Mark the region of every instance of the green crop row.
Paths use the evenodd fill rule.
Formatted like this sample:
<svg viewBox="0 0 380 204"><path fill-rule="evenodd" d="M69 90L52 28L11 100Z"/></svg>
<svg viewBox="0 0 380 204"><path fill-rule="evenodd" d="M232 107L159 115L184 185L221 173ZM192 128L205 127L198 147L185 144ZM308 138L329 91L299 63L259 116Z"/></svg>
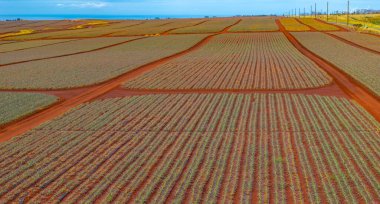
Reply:
<svg viewBox="0 0 380 204"><path fill-rule="evenodd" d="M326 60L330 62L343 71L359 82L367 87L374 93L380 97L380 80L378 80L380 73L380 59L378 55L342 42L332 37L322 33L292 33L305 47L321 57Z"/></svg>
<svg viewBox="0 0 380 204"><path fill-rule="evenodd" d="M238 24L229 29L229 32L243 32L262 31L275 31L279 30L279 29L275 21L275 18L262 18L257 17L253 18L243 18L243 20Z"/></svg>
<svg viewBox="0 0 380 204"><path fill-rule="evenodd" d="M124 73L146 64L188 49L207 36L205 35L178 35L174 36L167 36L153 37L139 40L101 50L69 56L30 62L5 66L0 69L0 88L7 89L47 89L70 88L96 84L118 76Z"/></svg>
<svg viewBox="0 0 380 204"><path fill-rule="evenodd" d="M202 201L209 203L238 201L242 203L261 202L304 202L308 203L337 202L378 202L380 194L378 187L380 167L377 161L380 155L377 149L380 143L380 124L360 106L348 99L324 96L289 94L192 94L162 95L158 94L99 100L84 104L51 121L41 125L33 130L0 145L0 200L5 203L14 201L37 202L65 202L69 203L86 202L116 203L139 202L144 203L185 202L197 203Z"/></svg>
<svg viewBox="0 0 380 204"><path fill-rule="evenodd" d="M123 87L135 89L249 89L299 89L325 86L331 82L331 78L313 62L295 49L282 33L256 33L254 34L226 34L215 37L207 44L201 48L187 55L163 64L151 71L126 83Z"/></svg>
<svg viewBox="0 0 380 204"><path fill-rule="evenodd" d="M0 126L30 114L39 110L57 101L57 98L53 96L43 94L25 93L0 92L0 105L1 109L0 120Z"/></svg>

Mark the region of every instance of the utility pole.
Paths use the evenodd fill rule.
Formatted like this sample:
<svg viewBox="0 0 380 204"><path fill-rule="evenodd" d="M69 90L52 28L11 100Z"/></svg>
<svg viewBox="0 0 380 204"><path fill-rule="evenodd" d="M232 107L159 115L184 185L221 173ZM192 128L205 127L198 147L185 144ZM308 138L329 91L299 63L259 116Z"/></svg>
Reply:
<svg viewBox="0 0 380 204"><path fill-rule="evenodd" d="M327 21L328 23L329 15L329 2L327 0Z"/></svg>
<svg viewBox="0 0 380 204"><path fill-rule="evenodd" d="M315 10L314 15L315 13L315 18L317 18L317 6L315 1L315 8L314 8Z"/></svg>
<svg viewBox="0 0 380 204"><path fill-rule="evenodd" d="M298 18L302 17L301 16L301 12L300 14L301 10L299 7L298 11L299 9L298 15L299 13Z"/></svg>
<svg viewBox="0 0 380 204"><path fill-rule="evenodd" d="M310 18L312 18L313 13L312 4L310 7Z"/></svg>
<svg viewBox="0 0 380 204"><path fill-rule="evenodd" d="M350 1L348 0L347 3L347 27L349 25L349 21L350 9Z"/></svg>
<svg viewBox="0 0 380 204"><path fill-rule="evenodd" d="M303 16L305 19L306 15L306 8L304 6L304 11Z"/></svg>

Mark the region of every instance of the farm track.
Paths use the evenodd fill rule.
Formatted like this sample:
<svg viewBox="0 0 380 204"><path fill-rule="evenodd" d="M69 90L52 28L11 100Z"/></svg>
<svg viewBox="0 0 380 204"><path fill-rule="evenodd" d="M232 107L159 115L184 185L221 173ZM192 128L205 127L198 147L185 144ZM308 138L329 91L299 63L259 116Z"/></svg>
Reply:
<svg viewBox="0 0 380 204"><path fill-rule="evenodd" d="M155 68L156 67L169 61L187 54L188 53L201 47L206 44L215 36L220 34L227 33L229 29L239 23L240 23L241 19L233 24L223 29L221 32L208 36L190 48L178 53L147 64L125 73L119 76L97 85L91 88L85 89L85 91L64 101L58 103L54 105L49 108L43 110L37 114L34 114L30 116L20 120L17 122L7 125L0 129L0 142L6 141L17 135L24 133L33 128L43 123L63 114L67 111L85 102L87 102L99 97L107 93L116 88L126 81L136 77L142 74ZM5 90L0 90L1 91L7 91Z"/></svg>
<svg viewBox="0 0 380 204"><path fill-rule="evenodd" d="M172 94L199 93L203 94L222 93L243 93L247 94L258 93L282 93L303 94L307 95L314 94L328 96L348 97L338 86L335 82L326 86L315 88L298 89L288 90L259 90L251 89L253 90L235 89L172 89L174 90L166 89L133 89L117 88L102 96L100 98L104 99L105 98L111 98L129 96L137 95L154 94ZM61 93L57 93L46 91L41 92L37 91L37 93L53 94L59 97Z"/></svg>
<svg viewBox="0 0 380 204"><path fill-rule="evenodd" d="M333 34L325 32L325 34L326 34L336 39L341 41L354 47L356 47L360 49L362 49L369 52L380 55L380 52L366 47L362 46L351 41L345 39Z"/></svg>
<svg viewBox="0 0 380 204"><path fill-rule="evenodd" d="M331 24L326 22L322 20L317 18L316 20L315 18L316 21L326 24L332 25L338 28L339 30L337 31L348 32L349 32L349 30L339 25L335 24Z"/></svg>
<svg viewBox="0 0 380 204"><path fill-rule="evenodd" d="M144 73L153 69L158 66L171 60L182 56L205 45L211 39L215 36L220 34L227 33L230 28L240 23L241 19L227 27L220 32L207 37L189 49L173 55L148 64L135 69L120 76L97 85L69 90L18 90L14 92L34 92L50 94L60 97L62 101L46 109L42 110L37 113L11 123L0 129L0 142L6 141L15 136L25 132L42 123L58 116L64 113L70 109L82 103L98 98L104 98L135 95L154 94L166 93L167 94L190 93L292 93L315 94L345 97L350 96L360 103L364 107L380 122L380 111L375 107L379 107L379 101L365 89L354 82L346 75L337 70L334 66L320 58L305 48L287 31L284 28L277 19L276 22L280 29L295 47L303 54L310 58L331 75L336 80L333 84L328 86L314 89L298 90L283 90L279 91L263 90L126 90L119 88L121 84ZM13 91L11 90L0 90L1 91Z"/></svg>
<svg viewBox="0 0 380 204"><path fill-rule="evenodd" d="M162 35L169 35L171 31L173 31L177 29L186 28L195 26L200 25L210 20L206 20L204 21L203 21L193 25L186 26L174 28L167 30L159 34Z"/></svg>
<svg viewBox="0 0 380 204"><path fill-rule="evenodd" d="M78 41L80 39L72 39L72 40L61 42L60 42L49 44L42 45L33 47L24 48L15 50L0 52L0 54L2 53L6 53L18 51L30 49L34 48L38 48L47 46L60 44L68 42ZM25 41L13 41L15 42L10 42L10 43L21 42L27 42ZM5 43L8 44L9 44L9 43ZM3 43L2 45L4 45Z"/></svg>
<svg viewBox="0 0 380 204"><path fill-rule="evenodd" d="M380 101L378 97L377 97L370 91L364 86L357 82L351 77L345 73L339 70L336 66L329 62L323 59L306 48L289 32L285 29L283 25L277 19L276 21L280 29L292 44L303 54L308 57L313 61L321 68L327 72L344 92L355 100L361 105L379 121L380 121L380 110L377 108L380 107Z"/></svg>
<svg viewBox="0 0 380 204"><path fill-rule="evenodd" d="M139 38L133 39L128 40L118 43L102 47L90 50L78 52L68 54L60 55L49 57L40 58L28 60L16 62L14 62L6 64L0 64L0 68L1 67L12 65L25 63L30 62L45 60L50 59L65 57L70 56L87 53L93 52L106 49L124 44L135 41L147 38L148 37L143 37Z"/></svg>
<svg viewBox="0 0 380 204"><path fill-rule="evenodd" d="M108 144L107 139L102 137L110 129L100 133L98 139L87 139L88 145L76 146L73 140L69 140L51 152L51 156L62 149L64 145L73 143L72 148L61 154L81 155L73 164L68 161L60 162L46 173L58 172L52 179L45 182L42 177L32 183L22 192L14 195L11 202L37 202L43 200L61 202L79 202L81 198L90 198L98 186L106 189L90 199L95 203L101 203L107 200L107 194L117 186L116 181L123 181L121 187L111 201L117 203L121 201L133 202L142 201L150 203L155 202L160 192L166 185L170 188L162 199L167 203L173 202L181 188L185 188L182 202L191 203L192 199L203 203L210 201L240 203L247 197L254 203L269 202L312 203L317 196L319 203L331 203L329 191L331 186L333 198L340 202L349 201L351 195L358 202L365 202L364 197L380 198L367 175L374 175L374 180L380 181L380 175L375 168L365 169L373 165L366 151L376 152L369 143L365 152L361 151L361 145L351 134L347 138L338 132L334 137L325 132L321 136L297 134L297 130L289 126L294 135L280 134L262 134L260 129L253 130L256 137L250 135L250 121L257 115L264 115L265 108L261 106L254 115L249 111L245 121L237 119L234 127L244 127L245 132L240 136L224 137L212 144L216 138L224 117L216 117L216 125L207 142L201 135L181 135L181 132L196 132L200 119L188 131L184 125L176 134L177 138L170 140L173 135L165 134L159 136L159 132L165 132L165 125L161 126L154 135L144 135L139 137L124 138L116 132L106 137L116 139ZM3 90L13 92L32 92L50 94L60 97L61 101L46 109L12 123L0 130L0 142L8 140L60 115L81 104L96 99L103 99L127 96L159 94L232 93L282 93L352 98L369 111L380 122L380 113L376 109L380 104L378 99L348 76L304 47L276 21L281 31L296 48L332 76L334 80L330 85L316 88L293 90L235 90L225 89L161 90L123 89L120 85L153 69L164 63L187 54L205 45L215 36L227 32L231 25L219 33L208 36L187 50L147 64L100 84L87 87L62 90ZM336 113L325 110L321 104L305 99L305 103L310 107L318 107L310 110L300 105L301 112L294 112L298 121L307 120L304 124L331 124L341 126L334 119L322 120L331 114L338 119L340 113L348 118L357 115L348 107L339 107ZM233 123L232 116L236 113L237 118L243 118L246 110L253 110L253 98L245 110L237 97L229 105L222 105L221 99L214 105L201 106L205 98L193 105L203 115L209 111L215 116L217 111L228 116L224 124ZM68 176L70 172L75 172L76 165L86 162L90 164L98 159L96 154L103 155L109 154L108 158L102 158L95 169L83 167L86 171L79 181ZM273 108L267 115L277 114L286 121L294 120L288 112L292 112L285 104L272 106L268 100L264 106ZM139 130L129 132L133 135L143 131L148 124L163 120L170 115L169 111L165 111L157 118L151 117ZM197 156L201 150L217 146L215 157L211 165L211 170L207 171L208 152ZM256 120L254 126L267 128L271 126L278 130L282 129L281 124L273 124L268 116L265 120ZM244 192L246 168L253 168L251 192ZM124 160L130 157L126 164L109 183L102 184L108 172L114 172ZM335 174L338 168L349 178L349 183L344 183L327 177ZM153 113L144 109L139 109L136 104L136 115L141 115L134 127ZM165 108L175 113L183 106L186 101L181 103L168 103ZM196 178L207 178L200 190L201 195L194 194L193 189L197 187ZM182 170L173 182L167 185L165 179L172 175L175 167ZM136 200L146 193L147 186L154 186L152 192L146 196L146 200ZM182 115L189 115L190 122L197 114L186 108ZM130 166L135 167L128 179L123 180L123 175ZM294 166L286 166L284 162L277 163L278 156L287 161L294 161ZM153 144L157 146L164 144L163 151L158 153L148 149L156 149ZM188 185L180 185L189 177L190 171L195 171ZM315 189L316 196L310 186L314 179L318 185ZM167 163L168 165L161 176L156 173ZM154 101L149 109L156 109L161 104ZM348 196L343 189L345 184L350 186ZM180 158L186 160L182 166L176 166ZM253 166L249 166L250 155L254 155ZM351 182L357 178L361 181L359 186ZM144 158L145 154L148 159L154 158L151 165ZM89 146L93 149L86 153L85 146ZM248 98L242 98L243 104L248 102ZM141 176L140 180L134 185L133 181ZM54 163L51 157L47 167ZM219 174L223 175L220 181L216 180ZM305 166L310 165L310 175ZM348 126L355 126L353 119ZM181 120L176 120L173 126L177 125ZM199 164L193 161L200 157ZM318 110L325 116L320 118ZM331 162L331 158L336 158L335 163ZM107 151L115 147L111 154ZM89 185L82 188L83 182ZM147 174L139 173L145 169ZM211 191L215 191L217 195L212 195ZM59 183L60 179L68 182ZM22 180L14 185L21 185ZM307 132L304 126L301 130ZM197 100L202 96L196 95ZM133 156L132 152L140 156ZM212 100L216 98L214 94Z"/></svg>
<svg viewBox="0 0 380 204"><path fill-rule="evenodd" d="M305 31L308 32L319 32L319 31L311 26L304 23L300 20L297 18L295 18L296 21L301 24L309 28L311 30L309 31ZM305 32L304 30L303 32Z"/></svg>
<svg viewBox="0 0 380 204"><path fill-rule="evenodd" d="M375 54L379 54L380 56L380 52L366 47L360 45L353 42L340 37L336 35L332 34L327 31L319 31L308 25L304 23L298 19L296 19L298 22L308 27L314 32L320 32L328 35L334 38L352 46L355 47L362 49ZM342 32L348 32L350 31L344 30L339 30ZM326 23L318 19L319 22L326 24ZM333 31L336 32L338 31Z"/></svg>

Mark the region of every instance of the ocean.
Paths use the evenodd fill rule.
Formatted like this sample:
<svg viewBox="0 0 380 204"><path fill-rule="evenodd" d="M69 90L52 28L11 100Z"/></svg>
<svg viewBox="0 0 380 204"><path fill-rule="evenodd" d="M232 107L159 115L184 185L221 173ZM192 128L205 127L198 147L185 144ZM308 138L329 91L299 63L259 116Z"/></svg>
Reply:
<svg viewBox="0 0 380 204"><path fill-rule="evenodd" d="M59 15L53 14L55 15L40 15L36 14L38 15L0 15L0 20L14 20L18 18L25 20L54 20L75 19L94 19L115 20L130 19L135 20L152 19L161 18L159 19L176 18L203 18L207 15L73 15L75 14L69 15L65 14ZM208 16L211 17L230 17L228 16Z"/></svg>

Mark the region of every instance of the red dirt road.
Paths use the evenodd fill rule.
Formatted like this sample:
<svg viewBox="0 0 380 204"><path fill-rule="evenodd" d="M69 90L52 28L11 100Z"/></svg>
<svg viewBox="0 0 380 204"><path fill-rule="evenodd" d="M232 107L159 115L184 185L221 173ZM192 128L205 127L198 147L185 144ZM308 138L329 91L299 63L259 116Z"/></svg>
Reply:
<svg viewBox="0 0 380 204"><path fill-rule="evenodd" d="M146 72L151 70L160 65L175 58L182 56L202 46L208 42L213 36L226 32L232 25L223 30L222 32L209 36L205 38L192 47L186 50L165 58L159 60L145 65L128 72L115 78L93 87L82 93L65 101L59 103L38 113L17 122L6 126L0 130L0 143L8 140L15 136L19 135L47 121L59 116L63 114L72 108L96 98L116 88L126 81L136 77Z"/></svg>
<svg viewBox="0 0 380 204"><path fill-rule="evenodd" d="M360 45L345 39L333 34L325 32L325 34L326 34L332 37L345 43L358 48L362 49L375 54L379 54L380 56L380 52L366 47Z"/></svg>
<svg viewBox="0 0 380 204"><path fill-rule="evenodd" d="M380 110L377 109L380 105L379 99L374 96L365 88L353 80L347 75L338 70L335 66L330 63L325 61L304 47L288 32L284 28L281 23L277 20L276 21L280 29L294 46L302 53L313 61L333 77L335 82L332 85L316 89L288 91L232 90L175 90L171 91L165 90L122 90L119 86L125 82L153 69L158 66L171 60L182 56L201 47L216 35L228 32L231 27L241 22L239 19L236 23L227 27L221 32L208 36L189 49L173 55L145 65L135 69L108 81L91 87L71 90L53 91L30 91L33 92L40 92L55 95L65 100L35 114L25 118L17 122L9 124L0 130L0 142L3 142L13 137L23 133L43 123L63 114L72 108L89 101L100 98L106 98L120 96L166 93L176 94L177 93L218 93L222 92L231 93L292 93L315 94L344 97L350 96L365 108L380 122Z"/></svg>
<svg viewBox="0 0 380 204"><path fill-rule="evenodd" d="M280 29L292 44L303 54L312 60L320 67L326 71L329 75L333 77L334 80L341 89L347 94L361 105L379 121L380 121L380 100L375 96L364 86L355 81L349 76L341 71L334 65L324 60L306 48L292 35L286 30L279 20L275 20L280 28Z"/></svg>

